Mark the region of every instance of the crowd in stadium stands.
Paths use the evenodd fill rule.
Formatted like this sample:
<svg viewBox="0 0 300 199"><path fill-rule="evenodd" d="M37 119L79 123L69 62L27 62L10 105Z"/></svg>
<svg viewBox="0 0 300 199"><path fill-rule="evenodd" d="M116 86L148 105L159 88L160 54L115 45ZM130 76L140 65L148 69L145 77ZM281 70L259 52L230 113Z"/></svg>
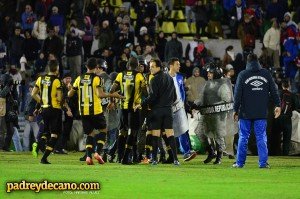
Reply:
<svg viewBox="0 0 300 199"><path fill-rule="evenodd" d="M280 90L282 79L288 79L292 93L300 94L300 23L300 1L294 0L161 0L66 0L7 0L0 3L0 73L12 75L16 91L14 97L17 102L19 115L25 115L26 122L22 145L18 138L18 122L13 127L13 139L16 150L28 151L31 147L29 143L30 137L30 131L34 132L35 139L40 130L39 124L40 118L35 116L32 111L28 109L31 98L30 93L34 86L34 82L40 75L45 73L48 60L56 59L59 63L61 79L67 84L85 71L85 63L89 57L101 58L107 62L106 73L114 78L116 73L126 70L127 64L130 57L143 57L148 63L152 59L158 58L166 64L170 58L175 57L179 59L181 64L180 71L186 78L187 100L193 102L196 98L193 89L207 80L205 65L212 61L218 62L222 68L225 76L231 78L233 86L239 73L246 68L246 56L254 52L256 39L263 43L262 54L258 56L262 66L271 72ZM218 39L237 39L241 42L242 52L237 52L233 46L228 46L224 51L224 57L215 57L205 45L206 39L215 39L218 46ZM274 138L275 147L271 142L271 154L280 154L280 143ZM65 135L57 150L66 149L65 145L69 135ZM3 147L4 135L1 131L1 145L4 150L10 150L6 142ZM180 38L186 39L189 43L184 50ZM79 114L72 110L72 116L75 120L80 119ZM115 131L119 124L114 124L111 130ZM146 66L143 72L147 73L150 69ZM196 79L200 74L204 79ZM64 119L64 124L69 120ZM1 126L5 121L0 121Z"/></svg>

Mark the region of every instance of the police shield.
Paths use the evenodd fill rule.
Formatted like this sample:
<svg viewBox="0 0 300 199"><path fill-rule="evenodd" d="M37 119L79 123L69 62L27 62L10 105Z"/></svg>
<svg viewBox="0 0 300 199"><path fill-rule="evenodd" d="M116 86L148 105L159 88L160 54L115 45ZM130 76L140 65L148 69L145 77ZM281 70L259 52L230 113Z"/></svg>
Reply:
<svg viewBox="0 0 300 199"><path fill-rule="evenodd" d="M197 104L199 108L201 115L199 123L197 130L209 137L213 138L220 137L224 137L227 135L234 135L237 131L237 123L234 122L233 115L233 99L232 84L228 78L222 78L220 79L208 80L200 93L199 100L197 100Z"/></svg>

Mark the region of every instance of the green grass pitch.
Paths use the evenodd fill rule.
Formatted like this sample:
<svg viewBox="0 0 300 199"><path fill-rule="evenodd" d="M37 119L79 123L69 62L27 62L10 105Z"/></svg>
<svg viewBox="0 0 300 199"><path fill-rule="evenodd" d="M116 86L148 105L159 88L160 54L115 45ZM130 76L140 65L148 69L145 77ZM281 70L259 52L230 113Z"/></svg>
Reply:
<svg viewBox="0 0 300 199"><path fill-rule="evenodd" d="M28 153L8 153L0 152L0 186L1 190L0 195L0 199L9 198L23 199L32 198L49 198L53 199L68 198L76 198L80 199L97 198L103 199L110 198L122 199L147 198L155 199L164 198L196 199L205 198L237 198L241 199L250 198L274 199L277 198L282 199L289 198L293 199L300 198L300 157L270 157L269 163L272 169L259 169L257 165L257 157L248 157L246 166L242 169L237 169L231 168L233 161L224 156L222 165L204 165L202 162L205 156L200 155L195 159L189 162L183 162L181 159L181 164L178 168L172 165L160 165L156 166L146 165L137 165L127 166L114 163L108 163L104 165L98 165L88 166L78 160L82 153L71 153L68 155L52 155L48 158L52 165L43 165L39 163L39 158L34 158ZM11 193L6 193L6 182L10 182L15 181L20 182L21 180L32 181L34 182L46 180L56 182L93 182L91 181L100 182L101 186L101 190L97 192L87 192L41 191L39 194L32 191L15 191Z"/></svg>

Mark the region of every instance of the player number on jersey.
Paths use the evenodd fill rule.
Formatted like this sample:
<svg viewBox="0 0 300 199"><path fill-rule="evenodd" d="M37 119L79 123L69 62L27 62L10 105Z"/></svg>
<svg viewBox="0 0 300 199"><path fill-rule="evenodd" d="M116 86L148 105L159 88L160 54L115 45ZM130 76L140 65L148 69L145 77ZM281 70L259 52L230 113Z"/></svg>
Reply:
<svg viewBox="0 0 300 199"><path fill-rule="evenodd" d="M93 102L93 98L92 87L90 86L80 86L81 90L80 88L81 92L81 98L82 102L89 101L89 102Z"/></svg>

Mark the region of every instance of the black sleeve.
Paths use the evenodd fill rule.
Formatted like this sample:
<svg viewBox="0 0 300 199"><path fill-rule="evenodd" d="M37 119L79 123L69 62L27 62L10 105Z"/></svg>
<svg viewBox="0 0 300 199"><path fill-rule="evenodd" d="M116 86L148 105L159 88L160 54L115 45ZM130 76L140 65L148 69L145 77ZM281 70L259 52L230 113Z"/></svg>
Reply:
<svg viewBox="0 0 300 199"><path fill-rule="evenodd" d="M151 90L148 97L143 101L142 106L146 106L149 105L150 107L154 104L157 99L159 92L159 83L157 78L154 79L153 78L150 84Z"/></svg>

